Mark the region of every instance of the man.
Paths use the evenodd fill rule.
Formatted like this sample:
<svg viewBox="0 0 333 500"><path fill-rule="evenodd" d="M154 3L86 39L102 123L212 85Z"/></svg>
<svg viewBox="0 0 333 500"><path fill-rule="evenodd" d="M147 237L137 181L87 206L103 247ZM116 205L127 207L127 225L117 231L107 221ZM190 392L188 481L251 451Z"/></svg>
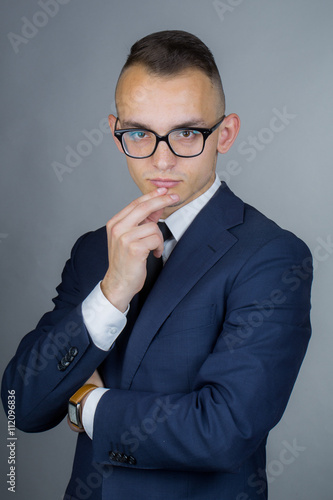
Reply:
<svg viewBox="0 0 333 500"><path fill-rule="evenodd" d="M109 220L105 228L86 234L78 240L65 267L53 310L42 318L36 329L24 338L5 373L3 383L3 402L7 401L7 391L15 388L17 396L17 426L27 432L43 431L57 425L69 411L69 425L79 433L73 470L65 499L163 499L242 500L267 498L265 474L265 444L269 430L276 425L283 413L305 354L310 334L309 312L310 308L311 256L306 246L292 234L282 229L236 197L215 175L217 156L229 151L238 133L241 122L236 114L226 116L222 83L212 55L207 47L193 35L178 30L149 35L135 44L121 73L116 90L117 117L110 115L109 120L115 142L121 153L125 153L129 170L142 195ZM162 255L163 265L158 275L153 270ZM38 368L41 359L48 361Z"/></svg>

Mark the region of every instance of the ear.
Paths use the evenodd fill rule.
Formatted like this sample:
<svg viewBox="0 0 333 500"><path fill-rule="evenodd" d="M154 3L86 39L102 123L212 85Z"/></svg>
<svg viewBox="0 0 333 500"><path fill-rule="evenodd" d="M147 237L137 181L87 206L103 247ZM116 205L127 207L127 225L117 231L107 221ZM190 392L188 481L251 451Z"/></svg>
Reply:
<svg viewBox="0 0 333 500"><path fill-rule="evenodd" d="M124 153L120 141L116 138L114 134L115 126L117 118L113 115L112 114L108 116L108 118L109 124L114 141L118 149L121 153Z"/></svg>
<svg viewBox="0 0 333 500"><path fill-rule="evenodd" d="M240 127L240 119L237 114L233 113L225 117L224 121L222 123L219 128L219 135L217 149L219 153L224 154L230 149L236 138L238 134Z"/></svg>

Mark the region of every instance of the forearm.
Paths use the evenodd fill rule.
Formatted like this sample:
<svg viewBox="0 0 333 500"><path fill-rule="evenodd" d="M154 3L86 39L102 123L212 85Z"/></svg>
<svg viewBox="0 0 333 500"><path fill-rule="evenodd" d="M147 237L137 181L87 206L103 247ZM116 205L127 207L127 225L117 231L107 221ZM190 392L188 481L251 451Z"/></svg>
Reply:
<svg viewBox="0 0 333 500"><path fill-rule="evenodd" d="M99 463L110 464L109 453L115 450L135 457L137 468L155 468L177 470L221 470L231 472L253 453L282 416L302 362L309 336L309 330L306 325L292 328L284 325L271 329L268 324L261 332L256 332L261 341L247 342L231 355L229 351L215 351L211 360L206 361L197 375L193 391L187 394L173 394L144 392L134 385L132 390L111 389L103 395L96 408L93 436L94 458ZM282 344L286 348L279 353ZM110 462L114 465L122 464Z"/></svg>
<svg viewBox="0 0 333 500"><path fill-rule="evenodd" d="M186 395L182 394L169 395L115 390L110 390L104 394L97 408L95 419L93 444L94 448L94 460L99 463L124 466L111 459L110 452L117 452L134 457L136 468L149 469L200 471L222 471L233 472L247 457L251 455L265 438L270 428L267 422L252 426L253 411L244 420L234 419L233 409L224 398L222 392L216 388L206 387L201 390ZM107 412L108 400L116 406L115 412ZM253 401L253 407L258 405Z"/></svg>
<svg viewBox="0 0 333 500"><path fill-rule="evenodd" d="M17 395L16 424L18 428L28 432L40 431L45 430L59 423L66 413L68 398L83 384L106 357L107 353L97 348L91 340L83 321L80 305L54 326L49 328L45 325L41 326L26 336L21 343L16 354L9 364L3 376L2 389L2 396L4 401L8 390L15 390Z"/></svg>

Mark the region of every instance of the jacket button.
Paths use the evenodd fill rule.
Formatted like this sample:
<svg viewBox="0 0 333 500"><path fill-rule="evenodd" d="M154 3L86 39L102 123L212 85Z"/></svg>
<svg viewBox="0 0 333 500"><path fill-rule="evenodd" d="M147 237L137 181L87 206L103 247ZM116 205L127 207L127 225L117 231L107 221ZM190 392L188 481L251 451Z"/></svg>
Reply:
<svg viewBox="0 0 333 500"><path fill-rule="evenodd" d="M115 460L116 455L114 451L110 451L112 452L109 452L109 459L111 460Z"/></svg>
<svg viewBox="0 0 333 500"><path fill-rule="evenodd" d="M69 350L68 354L72 357L74 358L78 353L78 348L76 347L71 347Z"/></svg>
<svg viewBox="0 0 333 500"><path fill-rule="evenodd" d="M59 371L64 371L69 365L70 363L71 362L65 359L67 358L63 357L60 362L59 362L57 366Z"/></svg>
<svg viewBox="0 0 333 500"><path fill-rule="evenodd" d="M129 456L127 461L129 461L127 462L131 465L136 465L137 461L136 460L133 456Z"/></svg>
<svg viewBox="0 0 333 500"><path fill-rule="evenodd" d="M125 454L120 454L122 455L119 461L122 463L127 463L128 459L128 456Z"/></svg>

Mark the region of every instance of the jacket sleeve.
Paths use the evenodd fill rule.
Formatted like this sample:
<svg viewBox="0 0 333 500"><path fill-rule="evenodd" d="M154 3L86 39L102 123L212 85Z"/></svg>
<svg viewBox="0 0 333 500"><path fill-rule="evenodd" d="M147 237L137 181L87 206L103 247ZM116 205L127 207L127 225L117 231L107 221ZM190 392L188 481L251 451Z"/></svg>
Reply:
<svg viewBox="0 0 333 500"><path fill-rule="evenodd" d="M2 401L6 410L8 391L15 391L16 399L16 426L23 431L30 432L44 431L57 425L66 415L68 399L90 376L108 353L99 349L92 343L83 321L81 310L81 302L85 298L82 294L80 281L76 267L76 261L82 244L89 232L76 242L62 274L62 282L57 288L58 295L53 301L55 305L54 310L45 314L37 325L36 329L26 335L21 342L15 355L5 370L2 383Z"/></svg>
<svg viewBox="0 0 333 500"><path fill-rule="evenodd" d="M194 390L188 393L168 394L112 389L105 393L98 404L95 416L93 444L95 461L116 466L149 469L166 469L196 471L236 471L243 461L253 454L282 416L306 351L310 335L310 292L312 277L312 259L308 248L297 238L278 237L267 243L246 261L235 278L228 296L226 314L214 349L205 360L195 378Z"/></svg>

